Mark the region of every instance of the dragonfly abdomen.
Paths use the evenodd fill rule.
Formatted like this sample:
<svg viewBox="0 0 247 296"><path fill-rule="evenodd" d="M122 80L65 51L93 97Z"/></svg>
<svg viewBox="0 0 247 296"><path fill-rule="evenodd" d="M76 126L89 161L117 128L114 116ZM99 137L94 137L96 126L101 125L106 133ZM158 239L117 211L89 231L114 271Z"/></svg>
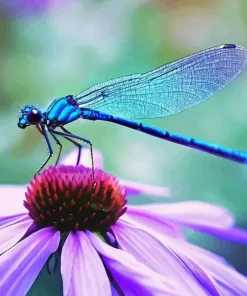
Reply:
<svg viewBox="0 0 247 296"><path fill-rule="evenodd" d="M155 137L171 142L175 143L211 154L220 157L231 160L238 163L247 164L247 153L244 152L223 147L216 144L209 143L189 137L188 137L173 133L160 129L149 126L142 123L132 121L110 115L102 113L96 111L92 114L96 114L95 118L91 118L89 119L98 120L109 121L132 129L137 130Z"/></svg>

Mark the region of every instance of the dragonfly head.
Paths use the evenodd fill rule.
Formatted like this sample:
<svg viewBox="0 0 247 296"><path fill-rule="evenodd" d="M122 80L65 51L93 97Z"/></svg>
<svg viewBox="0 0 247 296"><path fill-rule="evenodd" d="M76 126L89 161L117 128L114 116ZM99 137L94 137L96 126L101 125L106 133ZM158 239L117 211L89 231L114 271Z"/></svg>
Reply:
<svg viewBox="0 0 247 296"><path fill-rule="evenodd" d="M32 105L26 105L21 109L20 110L20 114L19 118L18 127L23 129L31 125L36 125L42 122L42 121L44 117L43 113L36 107Z"/></svg>

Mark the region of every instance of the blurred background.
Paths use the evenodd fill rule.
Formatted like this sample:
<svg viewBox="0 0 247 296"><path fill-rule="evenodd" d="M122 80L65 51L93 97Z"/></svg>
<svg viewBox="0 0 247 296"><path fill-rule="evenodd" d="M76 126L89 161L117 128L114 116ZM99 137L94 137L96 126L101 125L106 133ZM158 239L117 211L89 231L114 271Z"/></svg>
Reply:
<svg viewBox="0 0 247 296"><path fill-rule="evenodd" d="M109 0L105 1L95 0L45 0L26 0L8 1L0 0L0 152L0 184L19 184L28 183L47 155L47 149L43 140L34 127L22 130L17 128L18 115L18 105L35 104L45 109L52 99L70 94L76 94L94 84L123 75L148 71L163 64L218 44L233 43L247 46L247 2L243 0L210 0L204 1L188 0ZM170 187L172 192L171 201L200 200L219 204L228 208L235 214L238 225L247 228L246 206L247 202L246 186L247 178L247 167L154 138L110 123L80 121L70 124L70 130L77 134L90 139L95 147L103 153L105 160L105 169L121 178L150 184ZM247 73L243 73L239 78L213 98L195 108L173 116L162 119L144 121L146 123L178 133L241 150L247 150L247 129L246 125L247 109ZM239 271L247 275L247 254L246 247L201 235L188 231L189 238L196 243L226 257ZM152 197L148 198L129 199L132 204L161 201ZM64 152L71 152L72 146L64 142Z"/></svg>

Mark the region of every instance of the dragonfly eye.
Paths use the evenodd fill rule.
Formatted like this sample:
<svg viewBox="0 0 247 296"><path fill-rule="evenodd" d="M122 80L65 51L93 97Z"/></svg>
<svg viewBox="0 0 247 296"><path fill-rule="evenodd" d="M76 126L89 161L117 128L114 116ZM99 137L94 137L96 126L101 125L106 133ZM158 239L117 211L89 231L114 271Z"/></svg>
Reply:
<svg viewBox="0 0 247 296"><path fill-rule="evenodd" d="M42 119L42 115L41 112L36 109L31 109L27 114L26 116L27 120L30 125L35 125L40 123Z"/></svg>

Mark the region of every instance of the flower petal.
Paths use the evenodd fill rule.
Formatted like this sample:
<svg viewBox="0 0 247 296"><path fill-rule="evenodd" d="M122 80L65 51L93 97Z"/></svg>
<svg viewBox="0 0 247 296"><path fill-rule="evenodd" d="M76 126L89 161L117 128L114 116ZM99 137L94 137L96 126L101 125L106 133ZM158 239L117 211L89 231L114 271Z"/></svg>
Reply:
<svg viewBox="0 0 247 296"><path fill-rule="evenodd" d="M243 229L235 227L236 228L226 228L220 227L206 226L202 225L204 226L196 225L198 226L190 227L201 232L205 232L206 233L217 237L226 240L236 242L236 243L247 244L247 231Z"/></svg>
<svg viewBox="0 0 247 296"><path fill-rule="evenodd" d="M165 233L169 235L178 239L184 239L184 236L181 231L179 227L178 227L168 220L166 220L162 217L157 217L154 215L149 214L145 209L143 212L141 207L139 211L137 208L132 206L128 206L126 213L122 216L121 216L120 220L125 221L131 224L136 225L150 225L154 231L155 232L157 232L157 234L161 233Z"/></svg>
<svg viewBox="0 0 247 296"><path fill-rule="evenodd" d="M104 295L111 296L111 289L109 280L106 273L105 269L99 256L90 242L88 238L82 231L74 233L70 232L67 238L63 247L61 259L61 270L63 281L63 296L71 295L75 296L84 295L97 296L102 294L102 291L104 291Z"/></svg>
<svg viewBox="0 0 247 296"><path fill-rule="evenodd" d="M187 202L167 203L156 204L141 206L136 206L131 208L129 212L135 214L135 212L140 212L155 216L165 220L169 219L173 222L183 225L191 227L199 225L215 226L222 227L230 227L234 224L234 220L233 216L229 211L222 207L211 204L198 201L185 201Z"/></svg>
<svg viewBox="0 0 247 296"><path fill-rule="evenodd" d="M24 214L20 214L8 216L0 217L0 229L7 227L10 225L17 223L20 221L24 220L29 216L26 213Z"/></svg>
<svg viewBox="0 0 247 296"><path fill-rule="evenodd" d="M183 202L168 204L157 204L141 206L130 206L127 211L127 216L122 216L122 220L130 222L131 219L136 221L137 225L140 219L148 220L172 225L179 226L188 227L198 231L207 233L223 239L245 244L247 243L247 231L239 228L231 228L234 223L234 219L232 215L229 211L222 207L217 206L201 202L188 202Z"/></svg>
<svg viewBox="0 0 247 296"><path fill-rule="evenodd" d="M185 265L190 271L191 273L201 285L209 294L209 295L220 296L223 294L219 293L219 289L214 280L210 274L205 272L199 265L186 256L183 256L176 254L179 258Z"/></svg>
<svg viewBox="0 0 247 296"><path fill-rule="evenodd" d="M235 292L229 295L244 295L247 290L247 278L243 276L226 263L224 259L210 252L200 248L187 242L183 240L178 241L178 240L172 237L168 236L164 233L160 233L159 240L165 245L175 251L177 255L181 256L185 256L198 263L206 272L211 275L217 284L217 287L220 292L224 289L224 291L233 291ZM152 225L147 224L137 225L140 229L144 230L154 236L156 236L157 232L153 230ZM221 294L223 295L227 295L229 294Z"/></svg>
<svg viewBox="0 0 247 296"><path fill-rule="evenodd" d="M111 296L119 296L119 295L113 286L111 284Z"/></svg>
<svg viewBox="0 0 247 296"><path fill-rule="evenodd" d="M207 273L210 273L217 283L219 290L222 294L220 295L245 295L247 290L247 278L239 273L234 269L227 263L223 263L225 259L222 259L216 255L209 252L205 250L197 250L200 248L192 248L191 245L187 244L184 241L181 246L181 252L187 253L187 256L191 257L202 266Z"/></svg>
<svg viewBox="0 0 247 296"><path fill-rule="evenodd" d="M0 188L0 197L1 201L0 212L0 217L3 216L7 216L14 215L22 213L27 213L27 209L23 206L23 201L25 197L26 186L10 185L1 185Z"/></svg>
<svg viewBox="0 0 247 296"><path fill-rule="evenodd" d="M22 241L0 257L0 290L2 295L13 295L17 296L26 295L42 268L51 254L57 250L60 239L60 233L55 231L52 227L48 228L45 228L33 234Z"/></svg>
<svg viewBox="0 0 247 296"><path fill-rule="evenodd" d="M169 277L178 283L181 295L207 295L208 291L212 295L219 295L213 279L209 276L194 262L188 258L182 259L172 250L161 243L161 241L148 233L138 228L123 222L119 221L111 227L121 248L134 256L138 261L143 263L157 273L165 275Z"/></svg>
<svg viewBox="0 0 247 296"><path fill-rule="evenodd" d="M141 194L166 197L170 196L170 192L169 188L164 187L154 186L136 182L124 180L120 180L119 184L125 188L126 190L127 195L141 195Z"/></svg>
<svg viewBox="0 0 247 296"><path fill-rule="evenodd" d="M97 251L100 255L105 264L120 287L123 291L125 296L126 295L179 295L176 284L166 277L158 274L153 271L143 264L138 261L131 255L121 250L113 248L108 245L102 241L93 234L87 230L86 234Z"/></svg>
<svg viewBox="0 0 247 296"><path fill-rule="evenodd" d="M234 220L233 216L229 211L222 207L202 202L195 201L184 202L165 204L157 204L148 206L131 207L127 212L136 216L145 213L146 216L152 216L161 219L165 222L169 221L176 225L177 224L184 227L188 227L198 231L207 233L226 240L230 240L235 242L247 244L247 231L239 228L231 228L234 224Z"/></svg>
<svg viewBox="0 0 247 296"><path fill-rule="evenodd" d="M62 158L61 163L61 164L66 165L75 165L78 154L78 149L73 149L73 151L69 153L64 157ZM90 150L86 148L83 148L82 150L80 164L81 164L87 167L92 167L92 162L91 157ZM93 155L94 167L97 168L102 169L103 167L103 157L99 150L93 149Z"/></svg>
<svg viewBox="0 0 247 296"><path fill-rule="evenodd" d="M19 241L21 240L29 228L33 223L33 222L26 213L26 217L21 220L10 225L1 229L0 230L0 254L4 253L6 251L12 247Z"/></svg>

